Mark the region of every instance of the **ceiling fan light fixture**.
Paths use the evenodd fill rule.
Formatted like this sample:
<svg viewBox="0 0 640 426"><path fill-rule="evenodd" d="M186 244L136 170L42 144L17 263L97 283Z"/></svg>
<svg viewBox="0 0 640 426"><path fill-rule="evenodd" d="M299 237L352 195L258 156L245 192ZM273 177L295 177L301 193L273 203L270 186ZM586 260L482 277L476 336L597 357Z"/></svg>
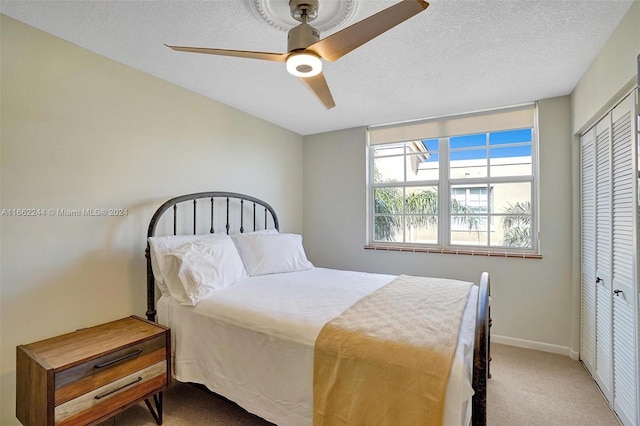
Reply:
<svg viewBox="0 0 640 426"><path fill-rule="evenodd" d="M322 70L322 63L320 58L316 55L312 53L305 52L303 53L293 53L288 56L286 63L287 71L291 74L297 77L312 77L318 75Z"/></svg>

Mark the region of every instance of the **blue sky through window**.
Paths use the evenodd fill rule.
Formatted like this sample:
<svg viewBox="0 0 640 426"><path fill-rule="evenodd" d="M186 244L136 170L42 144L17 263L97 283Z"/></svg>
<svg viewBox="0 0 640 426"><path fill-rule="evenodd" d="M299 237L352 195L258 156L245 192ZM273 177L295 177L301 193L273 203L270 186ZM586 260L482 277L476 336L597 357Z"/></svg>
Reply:
<svg viewBox="0 0 640 426"><path fill-rule="evenodd" d="M490 158L518 157L530 157L532 154L532 129L519 129L489 133L489 138ZM486 133L478 134L449 137L450 151L450 160L487 159L487 142ZM424 146L432 153L436 152L438 147L438 139L422 140ZM433 155L425 161L431 162L438 161L438 155ZM525 143L525 145L500 147L502 145L510 144Z"/></svg>
<svg viewBox="0 0 640 426"><path fill-rule="evenodd" d="M464 148L481 147L486 147L486 134L475 134L473 135L458 136L450 137L450 149Z"/></svg>
<svg viewBox="0 0 640 426"><path fill-rule="evenodd" d="M531 143L532 139L532 129L522 129L520 130L513 130L490 133L490 145L494 145L510 143L527 142Z"/></svg>

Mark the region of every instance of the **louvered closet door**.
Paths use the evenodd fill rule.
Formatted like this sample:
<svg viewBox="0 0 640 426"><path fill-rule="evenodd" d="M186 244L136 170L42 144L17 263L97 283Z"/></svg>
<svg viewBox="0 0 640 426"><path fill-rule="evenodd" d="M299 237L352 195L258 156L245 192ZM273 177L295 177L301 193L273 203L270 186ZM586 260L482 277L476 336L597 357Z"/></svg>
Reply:
<svg viewBox="0 0 640 426"><path fill-rule="evenodd" d="M582 293L581 310L582 315L581 326L581 347L580 356L587 369L595 376L596 360L596 265L596 245L595 230L596 226L595 191L595 129L592 129L581 137L581 222L582 226L581 239L581 257L582 261L581 276Z"/></svg>
<svg viewBox="0 0 640 426"><path fill-rule="evenodd" d="M612 196L612 186L610 117L606 117L595 126L596 164L596 275L595 283L596 297L596 365L594 377L608 401L612 401L613 370L612 365L612 318L611 263L612 208L611 204Z"/></svg>
<svg viewBox="0 0 640 426"><path fill-rule="evenodd" d="M625 426L640 425L640 329L638 269L638 234L639 210L638 197L640 174L638 167L638 122L636 93L632 93L591 129L581 137L581 157L582 303L582 325L581 358Z"/></svg>
<svg viewBox="0 0 640 426"><path fill-rule="evenodd" d="M611 112L612 127L612 150L613 190L612 194L613 216L612 249L613 327L614 409L625 425L638 425L638 342L636 305L638 300L636 276L637 263L636 240L638 207L637 198L636 132L634 122L634 98L631 94Z"/></svg>

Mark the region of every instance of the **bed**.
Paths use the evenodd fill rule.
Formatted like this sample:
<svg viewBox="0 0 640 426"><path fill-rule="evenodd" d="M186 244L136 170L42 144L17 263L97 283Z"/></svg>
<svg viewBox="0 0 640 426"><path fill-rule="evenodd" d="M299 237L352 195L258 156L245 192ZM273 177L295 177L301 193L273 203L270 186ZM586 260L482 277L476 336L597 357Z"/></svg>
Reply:
<svg viewBox="0 0 640 426"><path fill-rule="evenodd" d="M398 414L383 404L384 400L422 424L486 425L486 385L489 372L489 275L485 271L476 284L438 278L399 276L319 268L308 262L299 235L280 233L277 213L268 203L251 196L229 192L204 192L174 197L158 207L149 224L147 244L147 318L172 328L174 376L177 381L199 384L271 422L282 425L370 424L390 415L397 420ZM419 339L434 339L443 347L432 360ZM432 319L410 317L410 312L428 304ZM455 328L455 332L433 338L432 328ZM358 355L353 348L366 348L366 355ZM383 391L375 389L380 382L385 382ZM391 324L389 318L398 316L397 323ZM434 393L424 396L426 386ZM392 306L389 296L400 303ZM375 351L376 362L368 358ZM426 373L415 374L415 367ZM156 286L162 293L156 298Z"/></svg>

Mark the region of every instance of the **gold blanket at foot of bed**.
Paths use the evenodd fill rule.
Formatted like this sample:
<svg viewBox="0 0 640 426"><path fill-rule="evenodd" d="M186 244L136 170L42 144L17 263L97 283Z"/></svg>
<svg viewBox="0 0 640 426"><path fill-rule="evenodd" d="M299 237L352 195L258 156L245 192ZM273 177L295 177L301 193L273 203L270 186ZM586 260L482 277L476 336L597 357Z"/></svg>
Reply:
<svg viewBox="0 0 640 426"><path fill-rule="evenodd" d="M463 313L472 284L453 280L407 276L403 275L358 302L324 326L316 340L314 358L314 426L353 425L441 425L443 420L445 393Z"/></svg>

